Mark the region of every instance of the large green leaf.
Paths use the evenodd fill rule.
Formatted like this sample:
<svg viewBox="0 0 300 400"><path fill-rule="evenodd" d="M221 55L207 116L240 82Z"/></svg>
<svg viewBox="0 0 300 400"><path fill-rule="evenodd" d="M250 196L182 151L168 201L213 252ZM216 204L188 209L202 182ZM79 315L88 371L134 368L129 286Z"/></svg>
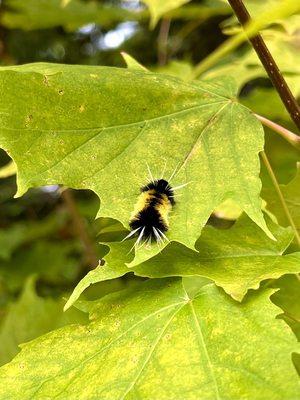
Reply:
<svg viewBox="0 0 300 400"><path fill-rule="evenodd" d="M147 181L147 162L155 176L160 176L166 163L166 178L178 167L173 185L190 183L184 188L171 216L169 237L192 248L212 211L227 198L231 198L270 236L261 211L258 151L263 149L263 131L259 122L251 115L250 111L235 101L231 81L193 83L187 84L178 79L142 71L102 67L33 64L19 67L5 67L0 70L0 85L2 89L0 144L13 158L18 168L18 195L22 194L31 186L62 183L71 187L92 189L101 199L100 215L117 219L126 226L139 194L139 187ZM154 246L151 251L158 252Z"/></svg>
<svg viewBox="0 0 300 400"><path fill-rule="evenodd" d="M83 323L87 321L86 315L75 309L70 310L66 313L63 313L63 301L49 298L44 298L37 296L35 289L35 280L31 278L27 281L19 299L14 303L10 304L7 312L0 328L0 365L9 362L19 351L18 345L25 342L33 339L45 333L58 328L67 324L76 323Z"/></svg>
<svg viewBox="0 0 300 400"><path fill-rule="evenodd" d="M297 350L293 335L283 321L274 319L278 310L269 300L270 291L261 292L243 304L236 303L213 285L203 285L193 299L189 297L180 280L153 280L130 290L125 290L108 296L90 306L91 323L85 326L67 327L48 334L22 346L22 351L13 361L0 369L0 398L4 400L15 399L30 400L50 398L65 399L77 398L96 399L186 399L257 399L288 400L297 398L299 387L295 371L291 362L291 352Z"/></svg>
<svg viewBox="0 0 300 400"><path fill-rule="evenodd" d="M95 283L121 276L131 271L140 276L155 278L171 276L194 277L204 277L212 280L235 299L241 301L249 289L257 289L261 281L272 278L277 278L287 273L300 272L300 253L294 253L287 255L282 255L294 237L291 229L285 229L269 222L272 231L277 240L276 242L269 239L247 217L242 217L231 229L221 230L206 226L196 245L197 252L192 251L178 244L173 244L157 256L144 263L139 254L132 260L133 256L128 254L133 243L128 242L118 243L109 243L110 251L104 258L106 263L89 272L78 284L66 304L65 309L69 308L79 297L86 288Z"/></svg>
<svg viewBox="0 0 300 400"><path fill-rule="evenodd" d="M139 14L130 12L120 7L106 6L101 5L94 2L85 2L81 0L28 0L24 1L20 0L4 0L7 7L1 16L1 23L8 28L20 28L25 30L42 29L62 26L66 29L72 31L85 24L92 23L97 23L106 26L129 19L135 19Z"/></svg>
<svg viewBox="0 0 300 400"><path fill-rule="evenodd" d="M207 225L196 245L197 253L186 248L179 244L174 244L170 246L156 257L136 267L134 260L131 264L136 275L149 277L186 276L202 276L212 280L235 299L241 301L249 289L257 289L261 281L270 278L277 278L287 273L293 273L300 272L300 252L282 255L294 237L290 229L286 230L270 222L269 226L278 242L270 240L260 232L256 225L246 218L241 218L231 229L225 230L215 229Z"/></svg>

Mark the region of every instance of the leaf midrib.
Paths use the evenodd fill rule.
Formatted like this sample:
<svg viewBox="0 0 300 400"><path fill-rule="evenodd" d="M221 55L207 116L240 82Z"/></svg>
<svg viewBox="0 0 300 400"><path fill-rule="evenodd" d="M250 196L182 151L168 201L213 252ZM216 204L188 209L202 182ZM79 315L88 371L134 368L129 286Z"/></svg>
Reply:
<svg viewBox="0 0 300 400"><path fill-rule="evenodd" d="M191 309L192 316L194 320L195 326L197 332L199 337L199 341L204 351L212 380L214 384L215 391L216 397L217 400L221 400L220 396L217 382L213 367L205 341L202 332L201 326L196 314L194 306L192 300L188 303Z"/></svg>
<svg viewBox="0 0 300 400"><path fill-rule="evenodd" d="M244 254L246 255L239 254L237 255L219 256L203 257L199 256L199 260L201 261L205 261L224 260L229 260L233 258L239 258L243 259L247 258L266 257L276 258L281 257L285 257L281 254L283 253L275 253L273 254Z"/></svg>
<svg viewBox="0 0 300 400"><path fill-rule="evenodd" d="M230 103L230 99L225 99L221 101L210 102L204 104L200 104L190 107L175 111L171 113L166 114L150 118L129 123L124 123L115 125L111 125L99 127L83 128L78 128L58 129L53 127L44 129L40 128L17 128L1 126L0 130L18 131L43 132L54 132L61 133L76 132L76 131L80 132L84 132L114 129L117 128L131 127L143 123L147 122L151 122L181 114L190 111L194 109L202 108L207 106L211 106L217 104L221 104L225 103L226 104Z"/></svg>
<svg viewBox="0 0 300 400"><path fill-rule="evenodd" d="M198 109L206 107L217 104L221 104L226 103L211 117L213 118L217 114L222 111L224 107L229 103L221 100L221 102L216 102L203 104L188 108L169 114L165 114L165 115L128 124L115 125L99 128L79 129L79 131L83 131L85 132L93 130L97 130L96 134L92 136L78 146L74 148L65 155L50 166L40 171L29 179L25 181L25 185L27 185L31 182L38 176L52 169L58 165L64 160L81 147L86 145L89 142L95 139L102 133L108 130L129 127L139 125L143 123L142 131L146 125L147 126L155 121L162 120L165 118L184 113L189 112L194 109ZM62 133L72 131L71 129L65 130L58 130L48 129L46 130L42 130L44 132L53 131ZM34 143L31 143L28 149L20 159L22 161L28 152L32 147ZM85 177L85 181L87 180L100 171L98 171L91 176ZM127 145L123 151L123 152L127 150ZM140 135L141 131L139 131L137 135L138 136ZM205 129L210 125L205 125ZM9 129L14 130L14 127ZM41 132L41 130L36 130L36 131ZM39 135L38 140L42 135ZM111 162L115 159L113 159L109 162ZM209 119L208 123L211 121ZM199 138L198 136L197 142ZM107 167L105 166L103 169Z"/></svg>

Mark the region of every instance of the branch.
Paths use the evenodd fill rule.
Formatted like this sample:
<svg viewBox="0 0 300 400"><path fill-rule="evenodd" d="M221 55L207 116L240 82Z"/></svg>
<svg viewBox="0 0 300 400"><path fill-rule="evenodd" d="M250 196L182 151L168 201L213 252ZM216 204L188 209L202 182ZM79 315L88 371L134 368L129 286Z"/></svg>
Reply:
<svg viewBox="0 0 300 400"><path fill-rule="evenodd" d="M260 120L262 124L268 127L274 131L278 133L292 145L299 150L300 150L300 137L294 133L285 128L278 124L260 115L256 114L254 114L258 120Z"/></svg>
<svg viewBox="0 0 300 400"><path fill-rule="evenodd" d="M281 99L295 124L300 131L300 108L296 101L278 67L260 34L256 34L255 36L248 38L257 54L267 73L273 85L279 94ZM239 21L243 27L251 21L251 18L242 0L228 0L228 1L235 13Z"/></svg>
<svg viewBox="0 0 300 400"><path fill-rule="evenodd" d="M86 261L88 265L91 269L95 267L99 264L99 259L96 252L93 244L86 229L85 223L82 217L79 213L71 190L69 189L62 189L61 195L67 207L71 217L75 229L84 247L85 251L85 255Z"/></svg>
<svg viewBox="0 0 300 400"><path fill-rule="evenodd" d="M158 51L158 63L161 67L162 66L166 64L168 59L168 37L170 28L171 20L169 19L163 19L161 22L160 28L157 41Z"/></svg>

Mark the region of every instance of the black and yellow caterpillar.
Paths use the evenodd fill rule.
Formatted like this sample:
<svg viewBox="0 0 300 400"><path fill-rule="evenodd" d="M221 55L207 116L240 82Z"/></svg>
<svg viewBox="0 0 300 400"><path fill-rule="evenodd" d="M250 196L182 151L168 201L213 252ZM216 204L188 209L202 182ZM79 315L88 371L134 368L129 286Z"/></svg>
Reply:
<svg viewBox="0 0 300 400"><path fill-rule="evenodd" d="M144 186L140 189L141 193L136 204L129 223L131 230L130 237L134 234L138 235L137 244L141 241L152 241L159 242L164 240L162 239L167 239L165 235L169 228L169 214L175 204L174 196L174 192L168 181L161 179L156 179Z"/></svg>

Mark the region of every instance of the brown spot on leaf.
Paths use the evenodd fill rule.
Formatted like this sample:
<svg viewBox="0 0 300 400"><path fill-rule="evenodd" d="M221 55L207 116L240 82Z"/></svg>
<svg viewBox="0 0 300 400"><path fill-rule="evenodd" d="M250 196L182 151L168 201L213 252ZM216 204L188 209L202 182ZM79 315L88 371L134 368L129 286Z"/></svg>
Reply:
<svg viewBox="0 0 300 400"><path fill-rule="evenodd" d="M43 83L47 86L49 86L49 81L47 76L45 75L44 74Z"/></svg>
<svg viewBox="0 0 300 400"><path fill-rule="evenodd" d="M25 367L25 363L21 362L19 365L19 368L23 370Z"/></svg>
<svg viewBox="0 0 300 400"><path fill-rule="evenodd" d="M30 113L30 115L27 115L25 119L25 125L26 127L29 126L33 119L33 117Z"/></svg>

